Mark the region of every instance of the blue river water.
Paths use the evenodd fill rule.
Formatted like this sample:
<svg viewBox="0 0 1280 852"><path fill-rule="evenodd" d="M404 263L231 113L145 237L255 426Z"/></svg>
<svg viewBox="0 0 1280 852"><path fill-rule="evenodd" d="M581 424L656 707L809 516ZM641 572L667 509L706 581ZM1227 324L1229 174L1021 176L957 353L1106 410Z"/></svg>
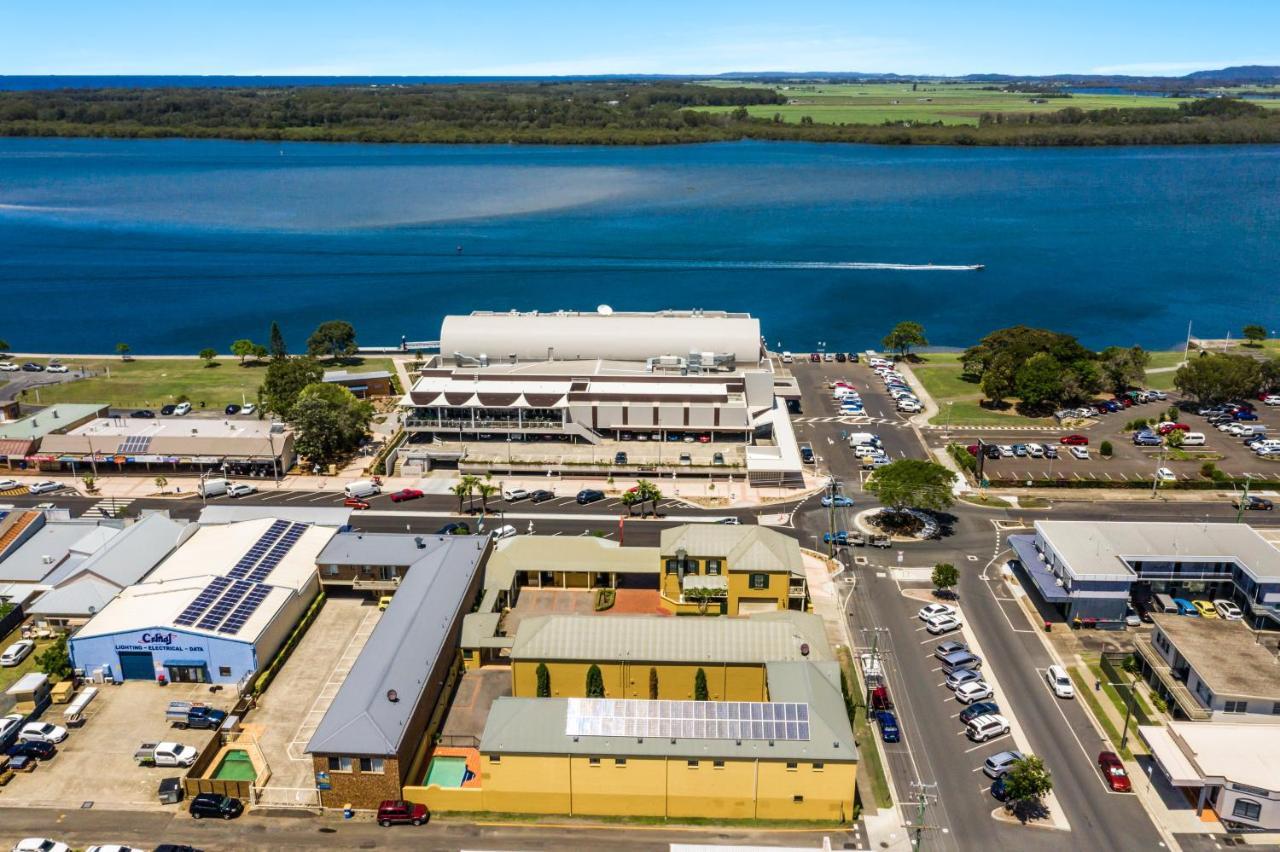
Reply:
<svg viewBox="0 0 1280 852"><path fill-rule="evenodd" d="M751 142L650 148L297 144L184 141L0 139L0 286L7 298L0 334L15 350L106 352L123 340L138 353L192 353L246 337L265 342L270 321L278 320L294 350L321 320L349 318L366 345L435 338L443 315L476 309L723 308L761 316L768 343L795 350L873 347L896 320L918 319L935 346L966 346L991 329L1023 322L1075 333L1088 345L1176 346L1192 321L1197 336L1220 336L1253 322L1280 328L1280 146L1075 149L911 148ZM947 269L980 263L984 271Z"/></svg>

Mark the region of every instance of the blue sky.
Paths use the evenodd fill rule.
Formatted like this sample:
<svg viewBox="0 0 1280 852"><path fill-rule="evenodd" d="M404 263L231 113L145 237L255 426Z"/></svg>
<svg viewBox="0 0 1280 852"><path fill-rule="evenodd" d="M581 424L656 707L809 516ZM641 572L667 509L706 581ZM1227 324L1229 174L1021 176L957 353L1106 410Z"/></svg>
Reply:
<svg viewBox="0 0 1280 852"><path fill-rule="evenodd" d="M1275 0L1228 0L1210 5L1190 0L1085 0L1053 3L1003 0L811 0L805 3L712 0L648 0L644 3L570 0L489 0L445 4L435 0L206 0L197 3L166 0L66 0L6 4L0 34L0 74L204 74L539 75L621 73L706 73L772 70L840 70L929 74L1087 72L1179 75L1193 70L1239 64L1280 64L1280 3Z"/></svg>

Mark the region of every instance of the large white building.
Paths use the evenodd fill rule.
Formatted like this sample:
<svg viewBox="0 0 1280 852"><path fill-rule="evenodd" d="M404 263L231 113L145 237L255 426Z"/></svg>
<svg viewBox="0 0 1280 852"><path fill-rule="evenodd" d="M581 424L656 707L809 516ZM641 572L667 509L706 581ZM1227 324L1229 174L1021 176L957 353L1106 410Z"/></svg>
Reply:
<svg viewBox="0 0 1280 852"><path fill-rule="evenodd" d="M743 447L747 476L761 484L801 484L802 466L785 402L800 397L794 378L775 374L760 337L759 321L745 314L699 311L483 313L446 317L441 331L441 354L426 363L403 400L406 427L419 457L448 458L448 451L426 447L435 440L463 442L488 439L602 444L614 441L695 441Z"/></svg>
<svg viewBox="0 0 1280 852"><path fill-rule="evenodd" d="M141 582L124 589L69 640L74 665L92 679L109 674L113 680L159 680L241 684L267 664L319 592L315 559L335 532L335 527L282 519L263 518L201 527Z"/></svg>

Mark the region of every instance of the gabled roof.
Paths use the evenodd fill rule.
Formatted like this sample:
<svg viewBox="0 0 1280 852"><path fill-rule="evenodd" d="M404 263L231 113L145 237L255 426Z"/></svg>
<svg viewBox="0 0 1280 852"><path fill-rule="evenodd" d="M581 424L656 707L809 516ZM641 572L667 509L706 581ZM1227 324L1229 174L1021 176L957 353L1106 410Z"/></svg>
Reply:
<svg viewBox="0 0 1280 852"><path fill-rule="evenodd" d="M19 582L41 582L68 559L82 559L121 530L117 527L98 526L79 520L67 521L46 521L38 531L0 561L0 580Z"/></svg>
<svg viewBox="0 0 1280 852"><path fill-rule="evenodd" d="M785 570L800 576L804 575L803 563L798 543L795 539L770 529L756 525L688 524L662 530L659 548L664 557L671 557L681 548L691 557L720 558L726 559L729 572Z"/></svg>
<svg viewBox="0 0 1280 852"><path fill-rule="evenodd" d="M33 604L26 607L26 612L33 615L72 617L77 616L89 616L100 610L113 600L120 591L119 587L91 575L80 575L63 586L46 592Z"/></svg>
<svg viewBox="0 0 1280 852"><path fill-rule="evenodd" d="M306 753L382 756L396 755L427 685L428 680L458 621L474 602L468 591L486 553L486 536L425 536L428 550L406 575L307 745ZM387 696L392 689L399 698L393 702Z"/></svg>

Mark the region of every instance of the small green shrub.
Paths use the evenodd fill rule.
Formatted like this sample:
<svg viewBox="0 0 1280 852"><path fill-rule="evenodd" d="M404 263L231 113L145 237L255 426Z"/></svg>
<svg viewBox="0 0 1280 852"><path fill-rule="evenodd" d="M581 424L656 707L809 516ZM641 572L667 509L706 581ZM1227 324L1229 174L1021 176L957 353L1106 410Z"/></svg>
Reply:
<svg viewBox="0 0 1280 852"><path fill-rule="evenodd" d="M1099 452L1103 457L1111 457L1113 454L1113 447L1110 441L1105 440L1100 443Z"/></svg>
<svg viewBox="0 0 1280 852"><path fill-rule="evenodd" d="M1214 478L1215 473L1217 473L1216 465L1211 461L1205 461L1200 468L1200 476L1207 478Z"/></svg>

